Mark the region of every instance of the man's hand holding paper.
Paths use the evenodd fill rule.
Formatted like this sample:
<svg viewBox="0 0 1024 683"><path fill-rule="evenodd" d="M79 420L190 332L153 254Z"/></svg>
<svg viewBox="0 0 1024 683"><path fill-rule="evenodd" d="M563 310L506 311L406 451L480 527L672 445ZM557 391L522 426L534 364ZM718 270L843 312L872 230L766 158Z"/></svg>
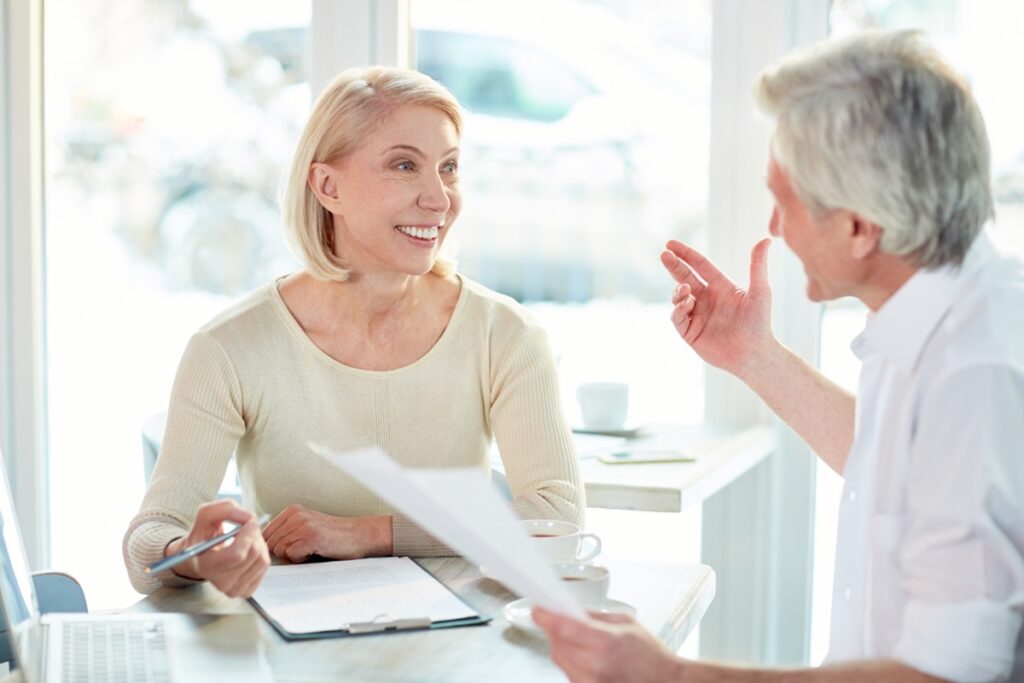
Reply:
<svg viewBox="0 0 1024 683"><path fill-rule="evenodd" d="M585 615L580 603L559 580L547 560L519 523L511 509L492 487L481 470L469 468L415 469L403 468L378 448L342 453L311 442L310 448L409 517L425 530L476 564L487 566L488 572L512 590L539 606L583 620Z"/></svg>

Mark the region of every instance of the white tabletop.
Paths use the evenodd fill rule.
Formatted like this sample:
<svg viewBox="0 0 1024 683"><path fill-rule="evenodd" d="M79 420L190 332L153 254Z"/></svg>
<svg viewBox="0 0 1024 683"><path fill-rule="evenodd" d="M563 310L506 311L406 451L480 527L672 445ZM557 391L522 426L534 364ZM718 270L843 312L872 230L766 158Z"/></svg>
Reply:
<svg viewBox="0 0 1024 683"><path fill-rule="evenodd" d="M460 558L430 558L419 562L483 615L493 618L488 625L287 643L267 623L261 623L267 657L278 681L298 683L350 680L399 682L404 681L448 683L487 681L543 682L566 680L549 658L546 641L508 624L502 614L503 606L516 597L499 583L482 577L476 568ZM675 651L698 623L715 594L715 573L707 566L607 560L611 573L610 597L636 606L638 620ZM137 604L132 610L222 614L254 612L247 601L228 598L206 584L184 589L162 589Z"/></svg>
<svg viewBox="0 0 1024 683"><path fill-rule="evenodd" d="M771 426L763 426L730 433L714 432L701 427L670 425L652 425L643 429L638 435L615 446L613 450L669 450L694 458L694 462L618 464L605 464L598 459L597 451L583 452L580 457L582 477L585 483L588 507L665 512L677 512L701 502L736 479L773 452L776 447L776 429Z"/></svg>

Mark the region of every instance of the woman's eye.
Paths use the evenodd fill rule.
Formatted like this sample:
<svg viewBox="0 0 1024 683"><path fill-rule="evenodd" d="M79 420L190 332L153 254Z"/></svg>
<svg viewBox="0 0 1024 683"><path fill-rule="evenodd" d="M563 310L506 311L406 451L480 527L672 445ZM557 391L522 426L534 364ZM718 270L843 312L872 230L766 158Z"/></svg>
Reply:
<svg viewBox="0 0 1024 683"><path fill-rule="evenodd" d="M444 164L443 169L444 172L453 175L457 174L458 170L458 163L453 161Z"/></svg>
<svg viewBox="0 0 1024 683"><path fill-rule="evenodd" d="M415 169L414 164L410 161L401 161L396 164L395 167L397 170L404 171L411 171Z"/></svg>

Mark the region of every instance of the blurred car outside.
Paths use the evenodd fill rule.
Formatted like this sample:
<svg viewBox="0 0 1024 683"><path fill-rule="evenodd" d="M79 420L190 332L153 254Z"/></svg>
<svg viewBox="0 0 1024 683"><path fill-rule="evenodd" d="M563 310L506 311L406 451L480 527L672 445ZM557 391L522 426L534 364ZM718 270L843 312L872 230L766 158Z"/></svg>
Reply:
<svg viewBox="0 0 1024 683"><path fill-rule="evenodd" d="M665 284L655 259L666 238L692 236L703 223L705 211L710 70L707 55L658 44L604 7L573 1L493 3L422 0L413 4L418 68L447 85L466 108L461 170L465 209L452 234L462 272L520 300L580 301L612 295L662 300ZM231 34L181 0L176 25L142 55L167 93L175 93L174 110L136 112L129 97L105 100L85 82L78 96L84 116L75 117L64 142L64 173L118 203L115 229L130 250L152 263L169 290L194 288L233 297L295 267L281 234L279 188L311 100L304 69L307 35L305 26L245 26L245 17L232 16Z"/></svg>
<svg viewBox="0 0 1024 683"><path fill-rule="evenodd" d="M461 0L436 0L414 4L417 68L445 84L466 109L461 164L465 208L454 233L462 271L521 300L582 301L597 297L625 295L646 299L663 299L665 285L656 268L657 254L668 237L692 237L704 223L706 205L710 77L709 56L668 45L659 45L620 17L596 5L573 2L478 3Z"/></svg>

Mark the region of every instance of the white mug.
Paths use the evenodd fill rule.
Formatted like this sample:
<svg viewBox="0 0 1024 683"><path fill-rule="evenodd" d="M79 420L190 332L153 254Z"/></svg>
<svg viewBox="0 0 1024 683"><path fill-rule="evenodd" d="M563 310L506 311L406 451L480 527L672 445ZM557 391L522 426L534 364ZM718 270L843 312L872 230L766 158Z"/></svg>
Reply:
<svg viewBox="0 0 1024 683"><path fill-rule="evenodd" d="M593 382L581 384L577 389L577 397L585 427L592 429L621 429L624 425L627 417L628 409L629 385L624 383L616 382Z"/></svg>
<svg viewBox="0 0 1024 683"><path fill-rule="evenodd" d="M565 586L580 600L583 605L598 605L606 601L610 582L610 573L606 567L577 562L562 562L551 565Z"/></svg>
<svg viewBox="0 0 1024 683"><path fill-rule="evenodd" d="M527 532L539 545L547 558L553 562L583 562L593 559L601 552L601 540L596 534L584 533L578 525L560 520L524 520L520 522ZM592 541L592 546L587 552L583 552L583 542L588 539Z"/></svg>

